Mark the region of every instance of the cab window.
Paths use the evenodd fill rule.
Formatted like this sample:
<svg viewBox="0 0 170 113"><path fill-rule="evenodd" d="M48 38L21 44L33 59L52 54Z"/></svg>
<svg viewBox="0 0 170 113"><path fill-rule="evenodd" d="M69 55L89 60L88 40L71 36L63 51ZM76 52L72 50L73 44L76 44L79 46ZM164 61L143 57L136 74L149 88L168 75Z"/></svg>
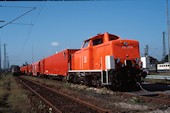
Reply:
<svg viewBox="0 0 170 113"><path fill-rule="evenodd" d="M109 41L114 40L116 39L113 37L109 37Z"/></svg>
<svg viewBox="0 0 170 113"><path fill-rule="evenodd" d="M116 40L119 38L115 36L110 36L109 39L109 41Z"/></svg>
<svg viewBox="0 0 170 113"><path fill-rule="evenodd" d="M99 39L95 39L94 38L93 43L94 47L96 45L102 44L103 43L103 39L101 38Z"/></svg>
<svg viewBox="0 0 170 113"><path fill-rule="evenodd" d="M83 46L83 48L88 47L90 40L87 41L86 40Z"/></svg>

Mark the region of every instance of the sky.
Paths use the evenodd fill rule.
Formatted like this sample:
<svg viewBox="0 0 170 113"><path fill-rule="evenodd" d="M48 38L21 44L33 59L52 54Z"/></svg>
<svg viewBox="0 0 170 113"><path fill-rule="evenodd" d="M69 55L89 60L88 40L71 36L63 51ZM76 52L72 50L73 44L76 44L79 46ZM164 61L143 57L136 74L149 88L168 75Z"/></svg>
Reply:
<svg viewBox="0 0 170 113"><path fill-rule="evenodd" d="M4 58L4 48L3 44L6 44L6 51L9 58L10 65L21 65L25 63L25 62L32 63L68 48L74 49L81 48L83 41L100 33L107 32L121 37L121 39L127 39L138 40L140 44L140 53L142 57L144 54L144 49L148 44L149 48L149 54L160 61L162 58L162 32L165 31L166 33L166 46L168 46L167 26L166 5L166 0L105 0L101 1L49 1L19 2L21 1L13 2L0 2L0 19L6 22L0 22L0 26L6 25L0 29L1 48L2 56L2 61ZM13 23L6 24L14 19ZM23 14L31 10L33 10L25 15ZM165 49L168 51L168 48ZM32 8L36 7L36 9ZM170 6L170 0L169 3Z"/></svg>

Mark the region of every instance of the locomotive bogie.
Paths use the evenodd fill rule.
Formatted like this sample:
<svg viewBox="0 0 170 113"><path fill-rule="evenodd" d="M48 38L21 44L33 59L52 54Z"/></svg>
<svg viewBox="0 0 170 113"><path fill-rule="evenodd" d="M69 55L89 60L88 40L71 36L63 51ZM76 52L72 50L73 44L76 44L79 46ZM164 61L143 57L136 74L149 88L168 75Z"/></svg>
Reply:
<svg viewBox="0 0 170 113"><path fill-rule="evenodd" d="M101 86L101 75L100 77L101 73L100 71L92 72L87 72L89 71L85 72L69 72L69 74L67 78L68 82L71 82L80 84L84 84L90 86L97 86L97 87Z"/></svg>

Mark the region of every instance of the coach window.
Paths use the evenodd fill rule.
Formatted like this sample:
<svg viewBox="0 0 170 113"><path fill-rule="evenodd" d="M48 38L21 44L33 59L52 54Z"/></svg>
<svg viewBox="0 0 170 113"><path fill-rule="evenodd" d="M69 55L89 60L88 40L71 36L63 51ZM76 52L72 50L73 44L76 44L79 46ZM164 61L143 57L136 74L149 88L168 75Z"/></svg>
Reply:
<svg viewBox="0 0 170 113"><path fill-rule="evenodd" d="M95 39L94 38L93 43L94 47L96 45L102 44L103 43L103 39L101 38L99 39Z"/></svg>

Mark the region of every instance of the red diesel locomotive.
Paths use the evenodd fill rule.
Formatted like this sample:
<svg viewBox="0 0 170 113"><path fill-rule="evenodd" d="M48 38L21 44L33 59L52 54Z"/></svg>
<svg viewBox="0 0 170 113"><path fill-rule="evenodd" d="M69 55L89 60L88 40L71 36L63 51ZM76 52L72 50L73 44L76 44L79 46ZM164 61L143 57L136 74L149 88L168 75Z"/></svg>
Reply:
<svg viewBox="0 0 170 113"><path fill-rule="evenodd" d="M109 34L107 32L103 34L98 34L98 35L84 41L83 45L81 49L67 49L65 50L43 59L30 65L21 67L21 71L25 74L30 74L30 73L34 76L45 76L50 75L55 76L61 79L66 78L68 82L79 83L96 86L101 86L121 87L134 86L137 82L141 82L141 78L146 76L146 73L142 71L141 66L139 47L139 42L134 40L123 40L119 37L115 35Z"/></svg>

